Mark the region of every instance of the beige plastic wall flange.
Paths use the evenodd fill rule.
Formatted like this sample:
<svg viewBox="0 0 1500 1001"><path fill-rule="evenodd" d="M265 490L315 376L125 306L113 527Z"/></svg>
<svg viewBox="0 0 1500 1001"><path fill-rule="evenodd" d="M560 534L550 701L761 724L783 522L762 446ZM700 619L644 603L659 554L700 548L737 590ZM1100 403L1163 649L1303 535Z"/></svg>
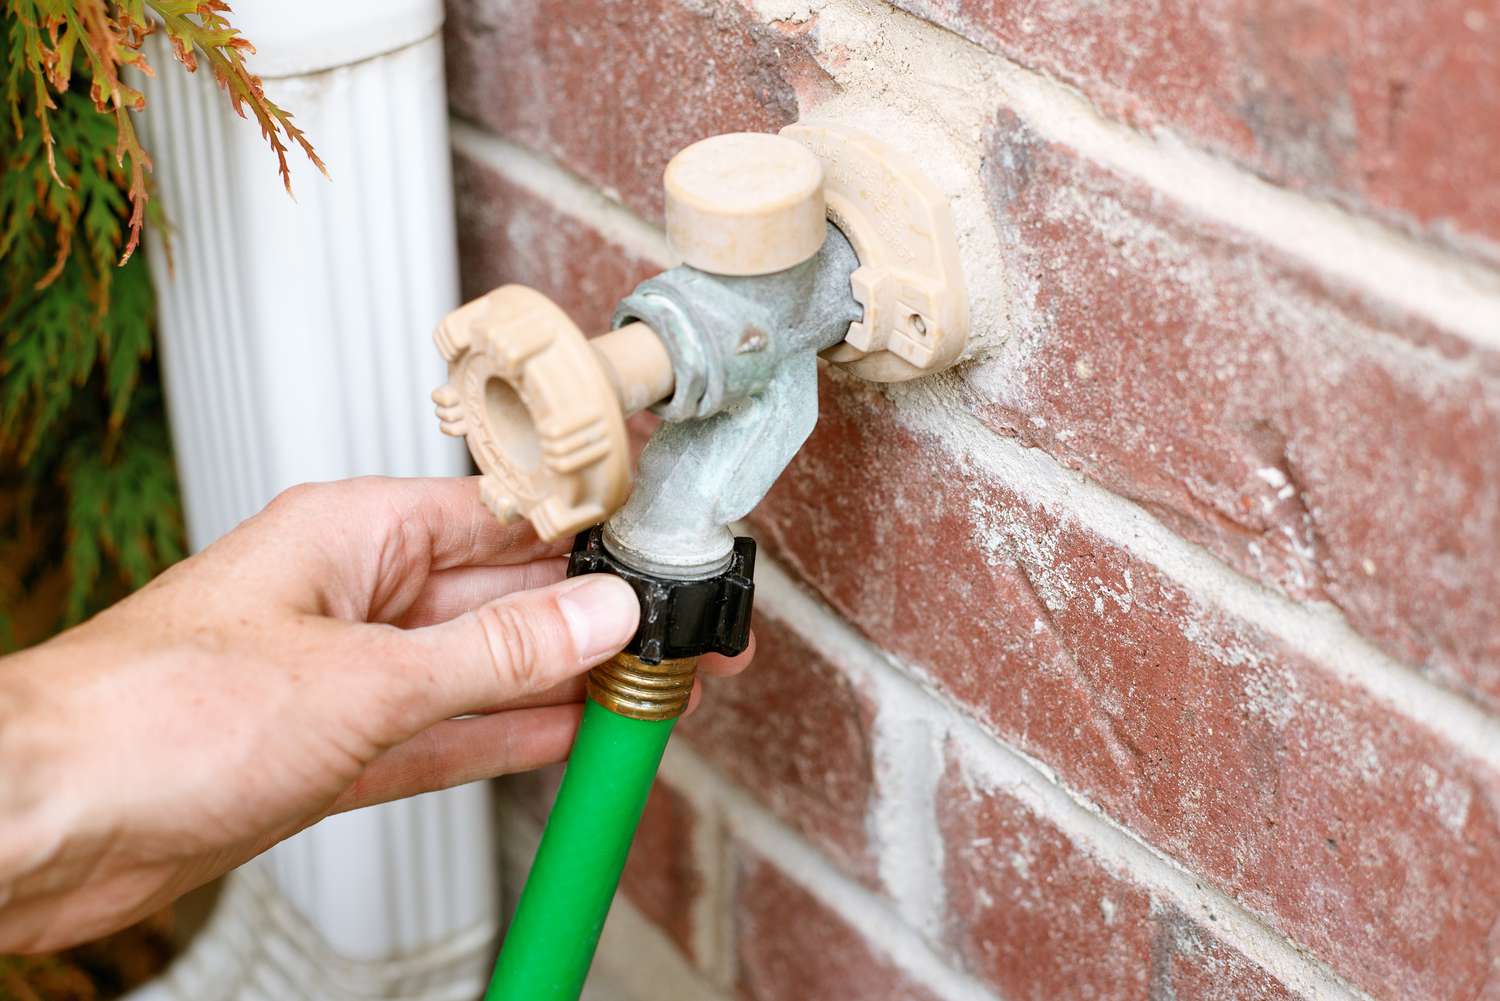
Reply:
<svg viewBox="0 0 1500 1001"><path fill-rule="evenodd" d="M449 381L432 393L443 432L464 438L482 473L481 498L502 522L526 516L543 539L556 539L602 521L625 501L630 485L630 460L624 418L670 395L674 384L670 359L660 340L646 324L634 323L590 341L547 296L521 285L501 286L448 315L433 336L449 367Z"/></svg>
<svg viewBox="0 0 1500 1001"><path fill-rule="evenodd" d="M822 164L802 145L780 136L760 133L732 133L706 138L679 151L664 171L667 237L673 250L689 266L715 274L737 276L769 274L795 266L818 253L826 234Z"/></svg>
<svg viewBox="0 0 1500 1001"><path fill-rule="evenodd" d="M863 319L851 325L845 341L824 352L824 357L863 378L884 382L904 381L952 365L968 342L969 313L955 228L948 204L940 191L901 153L859 130L836 124L798 123L782 129L780 135L796 141L813 153L822 164L827 216L851 242L861 264L850 278L854 296L864 307Z"/></svg>

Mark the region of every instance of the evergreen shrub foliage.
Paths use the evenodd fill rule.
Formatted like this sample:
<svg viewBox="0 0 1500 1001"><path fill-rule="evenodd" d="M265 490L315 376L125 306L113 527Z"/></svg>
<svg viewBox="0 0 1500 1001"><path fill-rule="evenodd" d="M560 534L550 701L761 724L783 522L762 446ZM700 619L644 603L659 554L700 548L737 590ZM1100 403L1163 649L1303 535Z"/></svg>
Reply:
<svg viewBox="0 0 1500 1001"><path fill-rule="evenodd" d="M71 625L138 586L184 553L184 537L162 400L152 359L154 297L138 247L144 225L166 226L151 208L150 162L130 115L148 112L139 80L155 74L141 45L150 33L163 32L177 61L190 72L206 66L238 113L257 122L290 191L289 150L297 146L322 170L322 164L290 115L270 100L244 60L254 49L228 22L229 7L216 0L0 0L0 316L0 644L16 645L16 622L39 596L62 592L47 626Z"/></svg>

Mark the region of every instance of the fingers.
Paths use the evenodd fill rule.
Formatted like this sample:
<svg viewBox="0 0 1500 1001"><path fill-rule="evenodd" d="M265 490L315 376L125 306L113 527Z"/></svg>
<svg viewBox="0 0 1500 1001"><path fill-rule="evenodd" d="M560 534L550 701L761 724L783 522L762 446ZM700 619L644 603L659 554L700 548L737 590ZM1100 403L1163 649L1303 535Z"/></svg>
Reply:
<svg viewBox="0 0 1500 1001"><path fill-rule="evenodd" d="M491 714L517 709L583 702L587 693L585 677L580 676L568 680L543 691L525 695L501 705L489 706L476 711L481 714ZM702 676L695 680L694 687L687 712L691 714L701 695ZM738 673L744 666L741 662L746 656L742 655L726 663L739 664L731 673ZM719 676L728 676L720 672Z"/></svg>
<svg viewBox="0 0 1500 1001"><path fill-rule="evenodd" d="M565 760L570 751L582 713L585 683L580 674L510 701L501 709L486 709L483 715L440 720L383 753L337 801L330 812L342 812L506 774L533 769ZM730 676L746 668L754 653L753 635L750 648L733 659L709 654L699 664L715 676ZM704 695L701 678L694 685L685 714L694 713Z"/></svg>
<svg viewBox="0 0 1500 1001"><path fill-rule="evenodd" d="M364 770L360 778L336 802L331 812L340 812L559 762L567 757L577 730L583 706L577 703L509 711L487 716L439 722L389 750Z"/></svg>
<svg viewBox="0 0 1500 1001"><path fill-rule="evenodd" d="M743 671L752 661L755 653L756 645L755 636L752 631L746 650L731 658L715 654L707 654L700 658L698 666L702 672L715 677L731 677Z"/></svg>
<svg viewBox="0 0 1500 1001"><path fill-rule="evenodd" d="M343 812L475 781L532 769L567 760L583 711L581 683L575 700L557 704L511 709L491 714L438 722L383 753L335 803L331 812ZM702 696L701 681L694 686L686 713L695 711Z"/></svg>
<svg viewBox="0 0 1500 1001"><path fill-rule="evenodd" d="M572 538L546 542L539 540L529 523L523 521L502 525L479 498L479 477L447 478L398 478L366 477L325 485L323 489L340 491L340 524L355 531L381 530L392 536L405 535L421 543L433 571L469 565L510 565L567 553Z"/></svg>
<svg viewBox="0 0 1500 1001"><path fill-rule="evenodd" d="M637 600L628 583L608 575L586 575L534 590L510 594L444 623L398 633L401 649L395 665L398 696L412 699L429 718L416 720L419 726L542 692L580 674L621 649L635 631L639 613Z"/></svg>
<svg viewBox="0 0 1500 1001"><path fill-rule="evenodd" d="M487 714L513 709L537 706L557 705L569 702L580 702L586 697L586 681L581 675L558 684L546 690L528 694L499 705L485 707L475 711ZM750 665L756 649L753 632L746 650L732 658L710 653L699 659L699 677L695 684L687 712L692 712L701 695L703 675L714 677L731 677L740 673Z"/></svg>
<svg viewBox="0 0 1500 1001"><path fill-rule="evenodd" d="M582 675L569 679L544 690L526 694L502 704L484 707L476 711L480 714L488 714L523 708L529 708L582 702L586 695L586 681Z"/></svg>
<svg viewBox="0 0 1500 1001"><path fill-rule="evenodd" d="M481 708L477 712L487 714L513 709L580 702L586 697L586 683L583 676L577 676L543 691L522 696L503 704ZM715 677L731 677L743 671L750 664L755 652L754 635L746 650L732 659L715 654L706 655L699 660L700 675L695 685L687 713L691 712L698 702L701 692L703 675Z"/></svg>
<svg viewBox="0 0 1500 1001"><path fill-rule="evenodd" d="M561 683L546 690L522 696L500 705L485 707L477 711L474 715L488 715L521 709L574 704L581 704L587 696L587 685L584 677L580 676ZM702 685L702 678L695 679L695 685L687 713L696 706Z"/></svg>
<svg viewBox="0 0 1500 1001"><path fill-rule="evenodd" d="M501 525L479 499L478 478L368 478L303 485L282 492L266 509L212 546L218 575L235 574L260 593L279 597L304 610L345 618L389 620L402 614L425 575L461 566L508 566L566 554L571 540L540 541L528 523Z"/></svg>
<svg viewBox="0 0 1500 1001"><path fill-rule="evenodd" d="M566 579L567 559L556 558L540 560L519 566L454 568L434 574L410 607L395 624L403 628L417 628L447 621L492 600L512 593L543 587ZM708 676L731 677L743 671L753 661L756 645L753 631L746 650L731 658L712 653L701 656L698 667Z"/></svg>
<svg viewBox="0 0 1500 1001"><path fill-rule="evenodd" d="M461 566L518 564L541 558L566 555L572 543L571 537L548 542L538 539L529 523L522 521L502 526L479 498L479 477L454 478L375 479L370 481L386 503L396 508L404 524L418 524L428 535L432 571Z"/></svg>
<svg viewBox="0 0 1500 1001"><path fill-rule="evenodd" d="M549 558L518 565L457 567L437 572L430 576L417 596L395 623L404 628L415 628L447 621L490 601L518 591L525 591L558 583L566 578L567 560L558 558Z"/></svg>

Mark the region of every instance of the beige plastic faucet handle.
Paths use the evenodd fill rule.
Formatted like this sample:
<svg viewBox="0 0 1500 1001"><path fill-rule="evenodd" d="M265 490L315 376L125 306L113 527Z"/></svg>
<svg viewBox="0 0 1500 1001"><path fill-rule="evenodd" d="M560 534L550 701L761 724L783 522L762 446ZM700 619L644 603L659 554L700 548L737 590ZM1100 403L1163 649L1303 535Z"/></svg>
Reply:
<svg viewBox="0 0 1500 1001"><path fill-rule="evenodd" d="M661 342L646 324L635 323L590 341L547 296L521 285L500 287L448 314L433 337L449 368L449 381L432 393L443 432L464 438L482 473L481 498L502 522L526 516L543 539L557 539L602 521L624 502L630 487L630 457L623 419L669 395L674 384L670 359Z"/></svg>
<svg viewBox="0 0 1500 1001"><path fill-rule="evenodd" d="M664 175L667 237L674 251L691 267L714 274L740 276L767 274L793 267L817 254L826 234L826 213L823 192L823 168L817 157L801 144L781 136L758 133L731 133L704 139L683 149L668 163Z"/></svg>

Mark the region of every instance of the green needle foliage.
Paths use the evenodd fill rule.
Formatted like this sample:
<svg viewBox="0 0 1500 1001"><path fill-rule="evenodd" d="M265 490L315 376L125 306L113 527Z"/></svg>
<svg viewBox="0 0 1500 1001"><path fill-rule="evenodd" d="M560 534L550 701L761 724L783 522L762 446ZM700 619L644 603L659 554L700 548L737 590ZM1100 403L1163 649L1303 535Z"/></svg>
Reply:
<svg viewBox="0 0 1500 1001"><path fill-rule="evenodd" d="M152 355L155 306L147 269L136 251L146 222L159 226L150 202L149 159L130 116L148 110L138 80L155 73L141 46L154 30L165 33L176 60L190 72L205 65L237 112L258 122L290 191L287 151L296 145L322 170L310 144L287 113L271 102L243 60L254 49L228 22L229 7L216 0L0 0L0 647L18 642L16 623L35 612L38 596L54 596L52 629L75 622L132 590L184 554L184 536L161 395Z"/></svg>
<svg viewBox="0 0 1500 1001"><path fill-rule="evenodd" d="M136 251L145 225L163 223L150 209L149 158L129 117L147 106L130 73L154 75L140 47L152 30L165 32L174 56L189 72L205 64L239 115L256 120L290 191L287 150L296 145L322 170L310 144L244 65L251 46L227 23L228 6L215 0L0 0L0 652L79 620L143 584L184 553L184 535L170 443L153 355L154 303L147 267ZM169 948L164 915L107 940L51 957L0 957L0 1001L91 1001L116 994L161 968Z"/></svg>

